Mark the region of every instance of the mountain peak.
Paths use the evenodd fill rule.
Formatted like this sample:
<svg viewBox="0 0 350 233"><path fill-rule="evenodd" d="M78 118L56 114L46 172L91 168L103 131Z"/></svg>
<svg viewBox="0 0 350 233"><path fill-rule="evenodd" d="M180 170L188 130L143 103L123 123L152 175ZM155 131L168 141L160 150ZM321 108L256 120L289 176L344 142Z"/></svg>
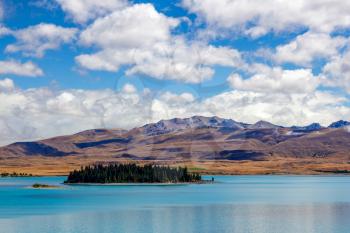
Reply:
<svg viewBox="0 0 350 233"><path fill-rule="evenodd" d="M328 126L330 127L328 128L343 128L341 127L349 126L350 124L350 122L342 120L339 121L335 122L334 122Z"/></svg>
<svg viewBox="0 0 350 233"><path fill-rule="evenodd" d="M262 121L259 121L254 124L249 126L248 128L251 129L263 129L267 128L265 129L276 128L281 128L281 126L275 125L269 122L261 120Z"/></svg>
<svg viewBox="0 0 350 233"><path fill-rule="evenodd" d="M290 127L294 130L292 131L316 131L324 128L318 123L311 123L310 125L304 126L294 126Z"/></svg>
<svg viewBox="0 0 350 233"><path fill-rule="evenodd" d="M171 132L192 128L192 129L201 128L211 127L216 128L242 129L246 126L246 125L235 121L231 119L226 119L215 116L210 117L200 116L193 116L189 118L175 118L167 120L162 120L156 123L143 126L145 135L158 135Z"/></svg>

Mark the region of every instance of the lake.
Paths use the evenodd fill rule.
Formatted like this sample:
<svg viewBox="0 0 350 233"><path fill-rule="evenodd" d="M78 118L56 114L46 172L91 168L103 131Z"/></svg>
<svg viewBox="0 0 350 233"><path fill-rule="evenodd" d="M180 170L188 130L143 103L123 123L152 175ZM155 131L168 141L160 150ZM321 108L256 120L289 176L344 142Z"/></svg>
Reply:
<svg viewBox="0 0 350 233"><path fill-rule="evenodd" d="M236 232L253 233L258 232L275 233L279 232L288 233L305 232L326 233L348 233L350 229L350 177L344 176L214 176L217 183L211 184L172 185L164 186L151 185L139 186L65 186L61 184L66 177L0 178L0 233L7 233L139 233L148 233L152 232L167 233L185 233L189 232L204 233L217 233ZM63 189L32 189L27 187L36 182L55 185L62 185Z"/></svg>

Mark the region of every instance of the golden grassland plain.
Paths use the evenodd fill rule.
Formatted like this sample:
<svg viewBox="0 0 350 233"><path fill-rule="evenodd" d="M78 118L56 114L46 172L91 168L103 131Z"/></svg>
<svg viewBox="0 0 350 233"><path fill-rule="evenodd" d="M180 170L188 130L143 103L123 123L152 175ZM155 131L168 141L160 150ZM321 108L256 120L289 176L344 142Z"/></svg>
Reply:
<svg viewBox="0 0 350 233"><path fill-rule="evenodd" d="M153 163L162 165L177 166L187 166L190 171L202 174L242 175L275 174L294 174L298 175L329 174L343 174L350 173L350 163L348 162L326 158L294 158L276 157L270 160L256 161L205 160L160 160L144 161L124 160L102 156L96 157L77 157L73 156L59 157L48 157L38 156L30 157L4 158L0 159L0 173L11 173L15 172L20 173L26 173L38 176L46 176L67 175L71 170L78 169L82 166L98 163L129 163L144 164Z"/></svg>

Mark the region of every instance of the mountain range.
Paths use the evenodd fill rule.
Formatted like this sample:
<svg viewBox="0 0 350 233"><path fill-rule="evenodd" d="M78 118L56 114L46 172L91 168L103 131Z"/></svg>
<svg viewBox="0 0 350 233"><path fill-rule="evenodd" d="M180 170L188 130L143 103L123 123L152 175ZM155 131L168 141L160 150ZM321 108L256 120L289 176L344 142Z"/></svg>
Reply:
<svg viewBox="0 0 350 233"><path fill-rule="evenodd" d="M162 120L156 123L149 124L129 130L117 129L96 129L84 131L73 135L61 136L38 141L26 142L19 142L0 148L0 158L45 157L74 157L81 158L98 157L129 160L221 160L240 161L244 160L257 161L271 160L273 158L330 158L348 161L350 157L350 122L341 120L324 127L317 123L306 126L283 127L264 121L260 121L254 124L248 124L218 117L193 116L189 118L176 118L168 120Z"/></svg>

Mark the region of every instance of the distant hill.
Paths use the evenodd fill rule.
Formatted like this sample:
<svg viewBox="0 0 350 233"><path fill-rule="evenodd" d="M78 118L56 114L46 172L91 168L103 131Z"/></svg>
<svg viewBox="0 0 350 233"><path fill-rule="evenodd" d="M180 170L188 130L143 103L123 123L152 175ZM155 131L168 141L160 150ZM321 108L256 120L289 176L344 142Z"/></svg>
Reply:
<svg viewBox="0 0 350 233"><path fill-rule="evenodd" d="M329 128L341 128L346 126L350 126L350 122L342 120L335 122L330 125L329 124Z"/></svg>
<svg viewBox="0 0 350 233"><path fill-rule="evenodd" d="M95 157L102 156L116 159L139 160L244 160L258 161L270 159L274 157L309 158L336 158L348 160L350 147L350 134L347 127L350 123L346 121L340 121L333 123L328 127L322 127L319 123L314 123L308 126L298 126L288 127L278 126L265 121L260 121L254 124L248 124L218 117L194 116L190 118L176 118L168 120L164 120L129 130L117 129L97 129L84 131L73 135L63 136L32 142L19 142L0 148L0 157L24 157L28 156L59 157L73 156L78 157Z"/></svg>
<svg viewBox="0 0 350 233"><path fill-rule="evenodd" d="M323 128L319 123L313 123L307 126L301 126L303 127L297 126L293 126L291 127L294 132L298 131L301 132L310 132L320 130Z"/></svg>

